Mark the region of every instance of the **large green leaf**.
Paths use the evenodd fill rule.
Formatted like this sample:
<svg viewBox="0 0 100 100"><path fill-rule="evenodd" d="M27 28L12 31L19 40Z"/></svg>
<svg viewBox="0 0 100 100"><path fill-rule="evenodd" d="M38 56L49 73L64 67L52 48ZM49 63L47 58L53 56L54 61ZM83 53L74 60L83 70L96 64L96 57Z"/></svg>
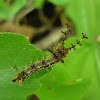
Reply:
<svg viewBox="0 0 100 100"><path fill-rule="evenodd" d="M65 62L64 64L60 63L56 64L51 72L41 79L40 80L41 84L42 82L42 86L36 93L36 95L42 100L61 100L63 97L63 100L80 100L84 97L87 92L90 85L90 81L89 77L75 77L79 72L80 74L80 70L75 66L81 67L79 66L81 66L83 61L79 58L82 58L83 56L83 60L85 56L84 53L86 53L88 51L88 47L87 46L86 50L81 47L78 46L77 49L80 49L77 51L71 50L73 51L69 53L69 57L67 57L65 58ZM75 44L75 38L71 38L73 39L68 39L70 40L65 42L65 46L70 46L70 42ZM72 56L73 52L76 56L76 53L79 53L79 57L75 56L77 57L73 59L73 54ZM75 60L77 64L78 61L78 63L76 66L75 64L73 60ZM73 68L73 66L69 63L72 63L74 66L74 70ZM75 69L77 72L73 74L73 73ZM72 60L71 60L67 58L72 58ZM70 69L71 68L73 69L71 72Z"/></svg>
<svg viewBox="0 0 100 100"><path fill-rule="evenodd" d="M56 64L51 72L41 79L40 80L41 84L42 82L42 86L36 93L36 94L40 99L41 100L81 100L81 99L84 95L86 93L87 89L90 84L90 81L86 79L80 79L82 78L75 80L68 74L68 73L65 67L70 67L68 66L67 65L58 63L59 64Z"/></svg>
<svg viewBox="0 0 100 100"><path fill-rule="evenodd" d="M12 83L11 80L18 75L17 74L17 73L22 71L22 69L28 66L32 63L38 60L40 60L44 57L45 58L47 54L46 54L41 51L36 49L34 45L29 44L28 38L17 34L5 33L1 33L0 36L0 100L25 100L25 96L28 96L26 95L34 93L40 88L40 84L38 80L35 80L41 77L45 74L49 72L52 69L46 69L42 71L40 71L35 74L34 73L29 77L26 79L24 83L20 86L18 82ZM14 71L13 67L15 67L16 70Z"/></svg>
<svg viewBox="0 0 100 100"><path fill-rule="evenodd" d="M95 46L88 44L84 43L83 45L85 46L79 48L78 50L73 52L73 51L69 54L67 59L66 60L66 65L71 67L67 67L66 70L68 70L68 71L75 79L80 78L88 78L92 80L92 84L86 95L84 100L98 100L99 97L100 99L100 94L99 96L100 90L100 83L99 85L100 81L100 43L96 43Z"/></svg>
<svg viewBox="0 0 100 100"><path fill-rule="evenodd" d="M46 100L48 97L48 100L50 99L59 100L62 98L63 98L63 100L69 99L67 100L82 100L80 99L89 100L98 100L98 98L100 98L99 92L100 94L100 63L99 65L100 57L100 43L96 43L94 46L90 44L86 44L88 43L85 41L82 42L83 46L82 47L78 46L77 46L77 51L71 50L65 59L65 63L63 64L56 64L51 72L41 79L41 82L43 85L40 89L36 94L40 97L41 100ZM75 39L72 38L65 42L65 46L67 46L68 47L70 43L74 43L75 45ZM89 80L90 80L91 80L91 84L89 84ZM62 83L66 81L66 84L64 84ZM84 80L84 78L87 79L89 79L88 80ZM70 85L69 86L67 82L69 82ZM73 87L73 83L74 85L76 87ZM69 81L69 80L73 80L74 81ZM79 81L76 80L80 79L79 80ZM50 87L50 89L47 88ZM88 91L87 89L88 87ZM51 95L52 93L52 97ZM77 84L79 85L76 85Z"/></svg>

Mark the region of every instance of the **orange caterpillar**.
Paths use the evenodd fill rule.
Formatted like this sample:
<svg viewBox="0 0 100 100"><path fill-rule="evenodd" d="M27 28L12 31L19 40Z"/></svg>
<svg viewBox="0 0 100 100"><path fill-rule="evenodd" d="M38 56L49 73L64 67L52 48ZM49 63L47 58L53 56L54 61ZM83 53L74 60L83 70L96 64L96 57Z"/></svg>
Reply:
<svg viewBox="0 0 100 100"><path fill-rule="evenodd" d="M77 43L75 45L71 44L72 46L67 48L67 47L64 46L64 41L65 41L67 36L70 32L71 26L67 24L66 23L67 27L67 31L63 32L61 32L65 35L61 38L62 42L60 46L59 46L55 49L47 48L48 51L52 53L52 56L48 58L42 60L34 63L32 64L28 67L19 73L18 72L18 76L14 79L11 81L14 82L19 81L20 85L23 83L27 76L28 76L32 73L45 68L51 66L52 66L57 63L59 62L64 63L64 62L63 58L66 57L70 49L71 51L72 47L75 51L77 49L75 48L77 44L78 46L78 43L81 47L83 45L79 43L82 42L80 41L84 39L84 38L88 39L88 37L82 33L82 37L83 36L81 40L79 41L76 39Z"/></svg>

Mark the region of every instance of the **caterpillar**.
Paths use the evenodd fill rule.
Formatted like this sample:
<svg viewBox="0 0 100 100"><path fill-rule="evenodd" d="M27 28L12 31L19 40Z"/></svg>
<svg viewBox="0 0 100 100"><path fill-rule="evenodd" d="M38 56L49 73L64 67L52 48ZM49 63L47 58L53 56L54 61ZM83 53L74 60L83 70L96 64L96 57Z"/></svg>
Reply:
<svg viewBox="0 0 100 100"><path fill-rule="evenodd" d="M76 43L77 42L75 45L71 44L71 47L66 47L64 46L64 42L66 39L68 34L70 33L71 25L67 24L66 23L67 27L67 31L63 32L62 30L62 32L64 35L61 39L62 42L61 43L58 47L54 49L52 48L47 48L48 51L52 53L52 56L48 58L42 60L34 63L32 64L28 67L19 73L18 73L17 77L12 80L13 83L17 81L20 83L20 86L28 76L32 73L42 69L46 68L50 66L52 66L57 63L59 62L64 63L63 57L64 59L67 55L70 49L71 51L72 47L75 51L76 49L76 45L78 45L82 46L82 44L80 44L81 40L83 40L84 38L88 39L88 37L82 33L82 38L83 39L79 40L76 39Z"/></svg>

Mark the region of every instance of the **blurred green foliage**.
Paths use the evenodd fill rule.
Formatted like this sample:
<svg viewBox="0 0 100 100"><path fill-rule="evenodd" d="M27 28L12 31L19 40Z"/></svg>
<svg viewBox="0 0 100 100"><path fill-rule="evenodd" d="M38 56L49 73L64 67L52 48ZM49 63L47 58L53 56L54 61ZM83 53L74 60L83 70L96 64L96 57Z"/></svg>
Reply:
<svg viewBox="0 0 100 100"><path fill-rule="evenodd" d="M18 13L19 12L21 8L23 8L27 1L28 0L14 0L13 4L12 5L10 10L11 12L9 14L9 18L11 18L15 16L17 12Z"/></svg>
<svg viewBox="0 0 100 100"><path fill-rule="evenodd" d="M0 1L0 19L7 19L8 18L9 10L10 7L9 6L6 2L2 1Z"/></svg>
<svg viewBox="0 0 100 100"><path fill-rule="evenodd" d="M100 1L98 0L66 0L47 0L50 2L56 5L61 5L64 9L66 15L72 20L75 25L76 29L76 33L79 38L80 38L82 32L87 35L89 39L87 40L82 41L83 46L82 47L78 46L76 51L73 50L69 52L69 54L65 59L65 64L59 63L55 65L54 66L53 70L51 72L51 68L48 68L31 75L26 80L20 87L18 83L11 83L11 81L16 74L19 72L27 66L36 61L37 59L40 60L44 57L45 58L47 57L46 53L36 49L35 46L29 44L28 40L26 37L19 35L15 34L5 33L0 34L0 87L0 99L3 100L25 100L25 96L29 94L35 93L40 99L41 100L94 100L99 100L100 96L99 94L100 92L100 42L97 42L97 38L100 33L99 27L100 23L100 15L99 11L100 7ZM12 10L4 1L0 1L0 19L7 19L8 17L12 18L25 4L27 0L15 0L15 1L12 6ZM34 3L37 8L41 8L43 6L44 0L35 0ZM75 44L75 38L70 38L65 44L66 47L70 46L71 43ZM12 66L13 68L13 66L18 69L17 71L13 71ZM10 11L12 13L7 13Z"/></svg>
<svg viewBox="0 0 100 100"><path fill-rule="evenodd" d="M22 8L23 8L27 1L28 0L14 0L13 4L11 6L6 3L5 1L1 0L0 1L0 19L8 20L6 19L10 18L9 19L15 16L21 9Z"/></svg>
<svg viewBox="0 0 100 100"><path fill-rule="evenodd" d="M36 8L38 8L38 9L43 7L45 0L34 0L34 2L33 2Z"/></svg>

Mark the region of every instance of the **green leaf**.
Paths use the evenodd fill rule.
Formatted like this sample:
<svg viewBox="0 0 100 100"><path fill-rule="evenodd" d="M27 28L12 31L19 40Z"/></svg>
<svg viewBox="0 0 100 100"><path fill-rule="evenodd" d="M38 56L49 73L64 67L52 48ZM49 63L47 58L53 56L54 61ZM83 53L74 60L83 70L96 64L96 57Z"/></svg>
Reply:
<svg viewBox="0 0 100 100"><path fill-rule="evenodd" d="M65 67L69 67L64 64L60 63L59 63L57 64L56 64L51 72L41 79L40 80L41 84L42 82L42 86L36 93L36 94L40 99L41 100L62 100L63 97L63 100L81 100L81 99L84 95L85 94L90 83L87 79L80 79L74 80L68 73Z"/></svg>
<svg viewBox="0 0 100 100"><path fill-rule="evenodd" d="M39 82L35 80L29 81L29 84L25 85L21 85L21 86L15 83L13 83L15 84L11 83L11 81L13 77L14 76L10 76L15 74L14 73L13 70L6 70L8 71L4 71L0 72L0 99L3 100L25 100L25 97L29 94L31 94L37 91L37 90L40 86L40 83Z"/></svg>
<svg viewBox="0 0 100 100"><path fill-rule="evenodd" d="M13 4L12 5L11 10L9 14L9 18L11 18L15 16L16 14L17 13L24 7L27 1L28 0L14 0Z"/></svg>
<svg viewBox="0 0 100 100"><path fill-rule="evenodd" d="M98 100L98 98L100 98L99 92L100 94L100 63L99 65L100 59L100 43L96 43L94 46L91 44L87 44L87 43L84 39L81 43L84 45L82 47L78 46L76 47L77 49L76 51L72 50L69 53L65 59L65 63L64 64L60 63L56 64L51 72L41 79L40 81L42 84L42 86L39 91L36 92L36 94L41 100L45 100L48 99L53 100L58 99L56 100L61 100L62 97L65 100L80 100L84 98L84 100ZM67 39L69 40L64 43L66 47L70 46L71 43L75 44L75 42L76 42L74 38ZM63 83L66 81L66 84ZM91 81L91 85L90 83ZM50 97L49 95L50 93Z"/></svg>
<svg viewBox="0 0 100 100"><path fill-rule="evenodd" d="M34 45L29 44L28 38L24 36L16 34L10 33L1 33L0 36L0 99L3 100L25 100L25 97L29 94L35 93L40 87L41 83L37 80L36 79L40 78L51 70L52 69L46 69L40 72L36 72L38 73L36 74L33 73L32 78L31 76L27 78L21 86L20 86L18 82L12 83L12 79L17 76L17 73L23 71L21 70L28 66L32 63L36 62L35 61L43 59L44 56L44 58L48 55L43 52L39 50L36 49ZM14 71L13 67L15 67L16 70Z"/></svg>
<svg viewBox="0 0 100 100"><path fill-rule="evenodd" d="M45 0L34 0L34 4L37 9L38 7L38 9L43 7Z"/></svg>
<svg viewBox="0 0 100 100"><path fill-rule="evenodd" d="M99 33L98 32L97 25L97 21L96 8L96 4L95 6L96 1L94 0L80 0L82 1L78 0L70 0L68 7L65 6L65 11L66 15L67 15L71 18L75 25L76 29L76 33L80 36L81 33L83 32L85 35L86 33L89 38L89 41L88 42L92 43L96 42L97 37Z"/></svg>
<svg viewBox="0 0 100 100"><path fill-rule="evenodd" d="M65 68L68 72L69 73L76 79L79 78L87 78L91 79L91 84L90 88L87 93L84 100L98 100L99 97L100 99L100 94L99 96L100 90L100 83L99 85L100 81L100 63L99 65L100 61L100 43L96 43L96 45L95 46L88 44L84 43L83 45L84 46L77 49L79 50L75 51L71 51L66 60L65 61L66 66L70 66Z"/></svg>
<svg viewBox="0 0 100 100"><path fill-rule="evenodd" d="M9 10L9 6L6 2L2 1L0 1L0 19L5 19L3 20L8 19Z"/></svg>
<svg viewBox="0 0 100 100"><path fill-rule="evenodd" d="M20 35L8 33L3 33L5 34L0 34L0 70L3 70L8 69L12 67L16 67L20 66L22 67L28 65L32 62L36 62L34 61L39 60L43 58L42 53L43 55L42 51L38 50L36 50L35 46L31 45L28 40L27 37L22 36ZM7 65L7 66L4 65L8 64Z"/></svg>
<svg viewBox="0 0 100 100"><path fill-rule="evenodd" d="M47 0L50 2L56 5L62 5L62 6L67 4L69 1L70 0Z"/></svg>

